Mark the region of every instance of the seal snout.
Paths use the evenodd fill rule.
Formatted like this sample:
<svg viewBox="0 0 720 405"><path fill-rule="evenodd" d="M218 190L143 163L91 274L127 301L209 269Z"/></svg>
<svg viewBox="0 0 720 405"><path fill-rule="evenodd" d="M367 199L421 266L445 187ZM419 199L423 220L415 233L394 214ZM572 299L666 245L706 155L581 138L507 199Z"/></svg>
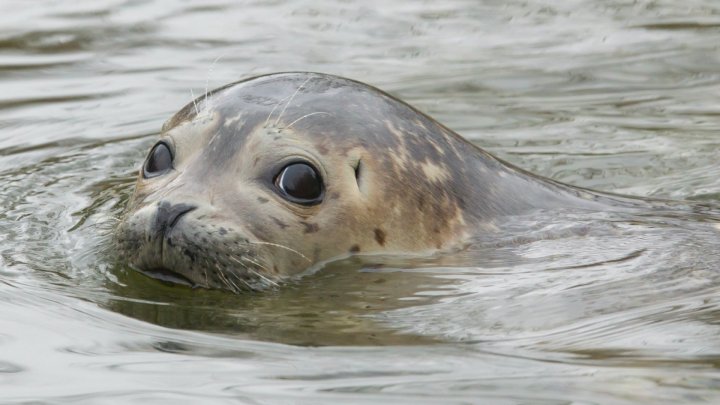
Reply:
<svg viewBox="0 0 720 405"><path fill-rule="evenodd" d="M153 230L159 235L167 235L170 230L175 226L182 216L198 208L196 205L182 203L178 204L172 204L166 201L161 201L158 205L156 216L153 226Z"/></svg>

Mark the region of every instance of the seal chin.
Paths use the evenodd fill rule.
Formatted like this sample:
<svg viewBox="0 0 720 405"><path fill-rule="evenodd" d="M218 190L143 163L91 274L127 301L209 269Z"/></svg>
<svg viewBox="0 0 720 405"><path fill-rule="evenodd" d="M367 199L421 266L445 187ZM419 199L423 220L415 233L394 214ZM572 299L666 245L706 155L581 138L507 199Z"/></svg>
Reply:
<svg viewBox="0 0 720 405"><path fill-rule="evenodd" d="M180 265L177 260L173 260L172 264L167 262L167 257L173 257L175 253L171 251L172 247L168 247L166 240L159 239L154 241L153 246L158 246L157 252L140 251L131 256L126 244L119 241L119 249L122 255L128 254L128 266L132 269L152 278L165 282L173 284L185 285L191 287L202 287L201 283L195 280L189 272L188 266Z"/></svg>

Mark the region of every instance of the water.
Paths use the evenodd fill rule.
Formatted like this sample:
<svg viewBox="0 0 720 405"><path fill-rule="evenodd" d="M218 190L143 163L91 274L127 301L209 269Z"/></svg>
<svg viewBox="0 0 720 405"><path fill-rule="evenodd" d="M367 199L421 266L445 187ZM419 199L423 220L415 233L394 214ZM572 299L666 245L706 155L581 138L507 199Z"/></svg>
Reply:
<svg viewBox="0 0 720 405"><path fill-rule="evenodd" d="M720 288L718 236L720 184L720 5L711 0L603 1L527 1L365 2L360 5L331 0L286 2L128 1L29 2L6 0L0 4L0 388L0 403L500 403L710 403L720 400ZM204 90L256 74L294 70L320 71L356 78L394 93L495 154L533 172L579 186L635 195L700 201L699 207L681 206L628 218L609 215L519 218L508 226L508 238L474 246L477 251L441 259L356 258L331 264L321 272L271 291L241 295L169 286L130 271L115 262L107 241L130 193L138 166L166 118ZM485 259L471 264L464 254Z"/></svg>

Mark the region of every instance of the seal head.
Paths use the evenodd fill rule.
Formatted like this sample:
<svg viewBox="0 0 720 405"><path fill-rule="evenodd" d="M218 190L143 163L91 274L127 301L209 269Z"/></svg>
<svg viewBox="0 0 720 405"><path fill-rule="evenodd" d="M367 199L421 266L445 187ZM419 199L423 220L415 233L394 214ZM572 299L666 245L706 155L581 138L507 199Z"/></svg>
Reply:
<svg viewBox="0 0 720 405"><path fill-rule="evenodd" d="M524 172L498 160L409 105L373 87L341 77L314 73L285 73L262 76L227 85L191 102L164 124L160 139L152 148L138 176L135 192L117 232L118 250L131 266L148 272L172 272L195 286L235 290L262 288L288 276L301 273L319 262L356 253L428 253L457 246L478 232L492 232L497 218L539 208L593 203L580 192Z"/></svg>

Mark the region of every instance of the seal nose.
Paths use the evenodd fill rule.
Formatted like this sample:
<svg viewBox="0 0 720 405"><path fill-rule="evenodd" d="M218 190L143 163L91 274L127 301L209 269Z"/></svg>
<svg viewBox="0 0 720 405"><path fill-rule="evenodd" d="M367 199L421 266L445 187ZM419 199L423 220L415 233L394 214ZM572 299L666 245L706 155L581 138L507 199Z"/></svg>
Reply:
<svg viewBox="0 0 720 405"><path fill-rule="evenodd" d="M163 235L168 233L180 219L184 215L197 208L197 206L183 203L177 204L172 204L166 201L161 201L158 205L154 226L156 232Z"/></svg>

